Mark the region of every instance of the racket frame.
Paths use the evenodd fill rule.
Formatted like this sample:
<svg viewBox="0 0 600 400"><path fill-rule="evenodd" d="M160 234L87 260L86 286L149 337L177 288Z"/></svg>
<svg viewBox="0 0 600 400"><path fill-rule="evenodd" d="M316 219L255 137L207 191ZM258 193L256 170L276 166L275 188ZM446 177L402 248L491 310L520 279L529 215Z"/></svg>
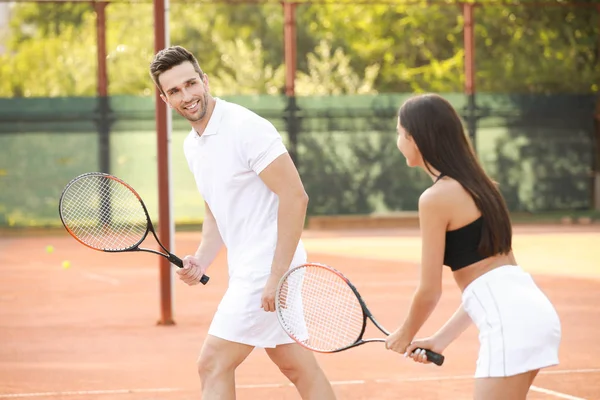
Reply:
<svg viewBox="0 0 600 400"><path fill-rule="evenodd" d="M385 342L386 338L378 338L362 339L366 330L367 318L383 333L388 337L391 333L385 329L374 317L368 308L365 302L355 286L339 271L327 265L309 262L289 269L282 277L278 285L276 292L276 313L280 324L288 336L303 347L314 352L331 354L343 351L360 346L366 343L379 342ZM316 267L325 269L341 278L350 288L356 297L361 307L363 315L363 325L356 341L349 345L333 350L318 350L308 346L295 338L287 329L282 317L279 304L280 291L283 285L287 280L287 277L297 270L309 267ZM428 360L437 365L441 365L444 360L444 356L426 349Z"/></svg>
<svg viewBox="0 0 600 400"><path fill-rule="evenodd" d="M89 172L80 175L71 180L64 188L59 201L59 215L63 225L70 235L83 245L94 250L112 253L143 251L155 254L164 257L179 268L183 268L183 261L178 257L165 248L158 238L147 209L140 195L128 184L119 178L109 174L100 172ZM89 176L98 176L113 180L122 185L132 192L139 202L142 208L146 218L146 227L145 232L139 241L128 248L120 249L103 249L91 246L79 239L75 233L69 228L62 215L62 206L64 195L74 183ZM149 232L151 232L159 246L166 252L164 253L152 249L139 247L142 242L147 238ZM203 275L200 280L201 284L206 284L209 280L208 275Z"/></svg>

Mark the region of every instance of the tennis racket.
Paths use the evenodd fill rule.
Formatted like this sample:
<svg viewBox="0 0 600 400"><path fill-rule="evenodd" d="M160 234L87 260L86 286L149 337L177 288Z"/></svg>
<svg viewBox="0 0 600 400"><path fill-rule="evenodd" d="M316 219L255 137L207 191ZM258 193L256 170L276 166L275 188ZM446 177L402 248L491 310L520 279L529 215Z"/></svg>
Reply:
<svg viewBox="0 0 600 400"><path fill-rule="evenodd" d="M103 173L92 172L80 175L67 184L62 193L59 203L59 212L61 220L68 233L82 244L95 250L110 252L119 252L142 251L153 253L164 257L179 268L183 268L182 260L168 251L158 239L145 205L137 192L129 185L117 177ZM164 252L139 247L147 236L150 231ZM199 281L205 285L209 280L209 276L203 275Z"/></svg>
<svg viewBox="0 0 600 400"><path fill-rule="evenodd" d="M363 339L368 318L386 337L390 333L376 321L358 292L351 282L338 271L325 265L309 263L292 268L280 280L276 294L276 312L281 325L288 335L295 341L309 350L325 353L335 353L372 342L385 342L385 338ZM441 366L444 361L444 356L426 349L427 360Z"/></svg>

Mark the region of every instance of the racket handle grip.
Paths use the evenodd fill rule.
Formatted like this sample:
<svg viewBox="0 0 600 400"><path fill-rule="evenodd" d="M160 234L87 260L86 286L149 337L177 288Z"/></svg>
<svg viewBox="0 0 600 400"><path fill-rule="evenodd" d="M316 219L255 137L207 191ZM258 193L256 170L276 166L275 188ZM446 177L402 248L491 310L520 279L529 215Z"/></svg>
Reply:
<svg viewBox="0 0 600 400"><path fill-rule="evenodd" d="M442 355L433 351L425 349L425 353L427 357L427 360L439 366L440 366L444 363L445 357Z"/></svg>
<svg viewBox="0 0 600 400"><path fill-rule="evenodd" d="M174 255L169 255L168 260L172 263L179 267L179 268L183 268L183 261L178 257ZM209 276L203 274L199 282L205 285L207 284L209 280Z"/></svg>

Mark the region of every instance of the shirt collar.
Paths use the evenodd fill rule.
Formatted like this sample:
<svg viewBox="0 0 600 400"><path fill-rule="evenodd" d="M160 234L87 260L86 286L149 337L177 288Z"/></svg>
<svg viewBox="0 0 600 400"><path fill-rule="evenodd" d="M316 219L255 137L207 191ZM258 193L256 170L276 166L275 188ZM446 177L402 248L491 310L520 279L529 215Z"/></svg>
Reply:
<svg viewBox="0 0 600 400"><path fill-rule="evenodd" d="M222 117L224 113L224 107L223 100L219 99L220 98L215 98L215 106L213 110L212 114L206 127L202 135L203 136L214 135L218 133L219 127L221 123Z"/></svg>

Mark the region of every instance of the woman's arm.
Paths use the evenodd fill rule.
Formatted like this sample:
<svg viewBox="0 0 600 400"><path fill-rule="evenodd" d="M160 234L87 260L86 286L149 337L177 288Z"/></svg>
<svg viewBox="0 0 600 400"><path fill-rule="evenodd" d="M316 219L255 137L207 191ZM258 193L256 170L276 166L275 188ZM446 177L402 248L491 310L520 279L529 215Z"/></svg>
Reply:
<svg viewBox="0 0 600 400"><path fill-rule="evenodd" d="M413 341L406 349L406 355L410 355L415 361L423 362L424 363L428 361L423 351L415 353L416 348L423 348L431 350L440 354L470 326L472 322L472 320L461 305L447 322L434 335L428 338Z"/></svg>
<svg viewBox="0 0 600 400"><path fill-rule="evenodd" d="M461 304L454 314L434 336L440 345L445 348L455 340L471 325L472 321L468 314L466 312Z"/></svg>
<svg viewBox="0 0 600 400"><path fill-rule="evenodd" d="M440 193L429 189L423 193L419 200L419 215L422 243L422 249L420 282L412 300L407 317L401 326L389 336L386 342L387 348L404 354L407 347L434 310L442 294L442 272L446 230L448 221L445 214L444 200Z"/></svg>

